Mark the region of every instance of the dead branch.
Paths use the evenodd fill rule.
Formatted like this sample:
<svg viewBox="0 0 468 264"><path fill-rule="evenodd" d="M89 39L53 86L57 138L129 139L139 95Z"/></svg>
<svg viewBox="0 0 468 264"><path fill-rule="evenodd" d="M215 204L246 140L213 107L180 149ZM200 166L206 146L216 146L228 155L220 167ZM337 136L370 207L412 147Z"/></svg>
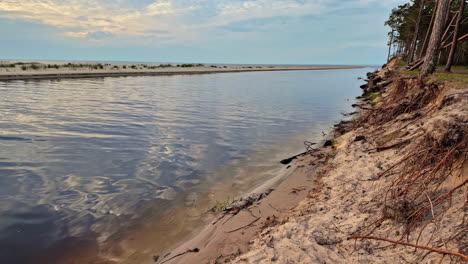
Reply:
<svg viewBox="0 0 468 264"><path fill-rule="evenodd" d="M464 34L466 35L460 37L460 38L457 39L457 42L461 40L463 40L463 39L468 37L468 34ZM440 49L444 49L452 45L454 43L450 43L448 44L447 44Z"/></svg>
<svg viewBox="0 0 468 264"><path fill-rule="evenodd" d="M424 63L424 59L421 59L415 63L415 64L408 69L411 71L412 71L418 68Z"/></svg>
<svg viewBox="0 0 468 264"><path fill-rule="evenodd" d="M404 140L400 142L395 143L390 145L384 146L379 146L374 150L381 151L386 150L400 145L403 144L404 144L410 141L410 139L406 139L408 140Z"/></svg>
<svg viewBox="0 0 468 264"><path fill-rule="evenodd" d="M409 246L421 249L423 249L442 254L446 255L446 254L460 257L464 259L468 259L468 256L461 254L461 253L444 250L425 246L417 245L409 243L399 241L391 240L386 238L382 238L373 236L367 236L353 235L347 238L349 239L371 239L389 242L392 243L402 245Z"/></svg>

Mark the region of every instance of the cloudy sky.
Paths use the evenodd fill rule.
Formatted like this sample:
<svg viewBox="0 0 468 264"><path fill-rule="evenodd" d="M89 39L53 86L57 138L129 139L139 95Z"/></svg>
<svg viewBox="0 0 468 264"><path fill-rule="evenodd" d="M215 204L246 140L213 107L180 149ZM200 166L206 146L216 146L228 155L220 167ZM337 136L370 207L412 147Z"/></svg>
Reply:
<svg viewBox="0 0 468 264"><path fill-rule="evenodd" d="M12 59L91 60L177 62L295 64L382 64L386 58L387 28L383 25L392 7L408 1L400 0L0 0L0 58Z"/></svg>

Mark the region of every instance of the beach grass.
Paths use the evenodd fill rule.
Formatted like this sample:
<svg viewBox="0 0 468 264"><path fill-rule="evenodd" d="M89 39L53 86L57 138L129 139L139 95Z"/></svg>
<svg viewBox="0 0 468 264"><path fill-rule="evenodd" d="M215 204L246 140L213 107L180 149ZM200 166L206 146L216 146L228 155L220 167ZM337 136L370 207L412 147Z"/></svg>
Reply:
<svg viewBox="0 0 468 264"><path fill-rule="evenodd" d="M226 209L227 207L228 206L235 201L234 197L232 197L228 196L226 199L221 201L217 200L215 202L213 206L212 205L212 210L216 212L220 212Z"/></svg>

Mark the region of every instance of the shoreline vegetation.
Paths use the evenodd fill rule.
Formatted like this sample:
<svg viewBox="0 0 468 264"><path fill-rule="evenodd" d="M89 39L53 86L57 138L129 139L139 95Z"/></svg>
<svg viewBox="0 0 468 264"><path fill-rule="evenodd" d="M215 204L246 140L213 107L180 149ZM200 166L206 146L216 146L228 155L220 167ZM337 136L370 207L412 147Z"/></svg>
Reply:
<svg viewBox="0 0 468 264"><path fill-rule="evenodd" d="M0 81L41 79L85 78L106 77L141 76L176 75L203 74L234 72L269 71L310 70L323 70L346 69L362 68L365 66L229 66L215 65L193 64L161 64L157 65L141 64L121 64L97 63L93 64L79 63L49 64L33 62L4 62L0 63Z"/></svg>
<svg viewBox="0 0 468 264"><path fill-rule="evenodd" d="M380 70L369 74L365 84L361 86L363 93L355 107L357 111L349 114L351 119L336 125L331 137L321 146L281 162L287 167L285 180L273 189L250 195L223 206L221 213L199 233L168 251L156 253L152 258L155 263L321 263L325 260L335 263L459 263L467 260L466 200L468 176L466 163L468 142L468 74L459 74L459 79L445 79L435 75L419 79L397 66L402 58L396 57Z"/></svg>

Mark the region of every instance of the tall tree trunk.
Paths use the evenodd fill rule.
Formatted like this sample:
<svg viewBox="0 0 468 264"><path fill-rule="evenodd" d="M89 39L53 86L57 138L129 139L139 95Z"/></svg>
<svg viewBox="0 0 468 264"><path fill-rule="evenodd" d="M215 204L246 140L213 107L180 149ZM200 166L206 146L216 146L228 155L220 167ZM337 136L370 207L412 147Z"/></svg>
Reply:
<svg viewBox="0 0 468 264"><path fill-rule="evenodd" d="M452 71L451 70L451 69L456 48L456 46L460 28L460 23L462 19L464 10L465 0L461 0L460 7L457 19L455 23L455 27L454 31L452 44L447 61L444 71L448 72Z"/></svg>
<svg viewBox="0 0 468 264"><path fill-rule="evenodd" d="M441 41L442 39L442 43L445 40L447 35L449 31L452 26L453 23L456 18L457 20L458 14L458 12L456 12L452 18L452 19L446 28L446 29L443 35L442 36Z"/></svg>
<svg viewBox="0 0 468 264"><path fill-rule="evenodd" d="M387 61L387 63L390 59L391 48L393 44L394 31L392 28L390 39L388 52Z"/></svg>
<svg viewBox="0 0 468 264"><path fill-rule="evenodd" d="M441 38L445 24L445 20L449 11L450 4L451 0L438 0L438 6L431 35L426 53L424 60L421 70L421 74L424 75L433 73L435 69L438 57L438 50L439 52Z"/></svg>
<svg viewBox="0 0 468 264"><path fill-rule="evenodd" d="M422 13L424 5L424 0L420 0L420 6L418 16L415 27L415 30L412 42L410 48L408 60L408 64L413 62L414 55L416 47L417 40L419 32L420 25Z"/></svg>
<svg viewBox="0 0 468 264"><path fill-rule="evenodd" d="M424 40L423 45L419 53L419 54L418 58L422 58L424 56L428 42L430 34L431 34L435 16L437 14L438 8L437 0L435 0L435 4L433 12Z"/></svg>

